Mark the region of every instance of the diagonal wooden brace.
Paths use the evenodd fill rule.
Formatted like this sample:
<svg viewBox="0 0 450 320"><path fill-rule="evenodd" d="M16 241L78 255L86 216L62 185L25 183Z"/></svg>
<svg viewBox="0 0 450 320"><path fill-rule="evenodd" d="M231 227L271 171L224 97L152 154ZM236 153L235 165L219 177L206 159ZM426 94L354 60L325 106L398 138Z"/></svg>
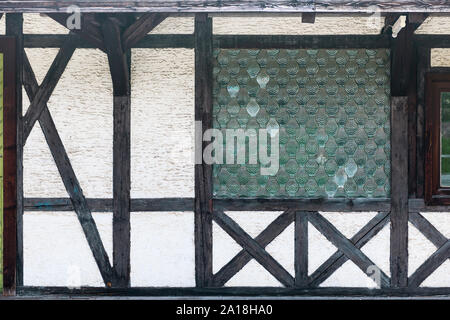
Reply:
<svg viewBox="0 0 450 320"><path fill-rule="evenodd" d="M227 281L228 281L240 270L249 262L254 258L244 249L240 252L216 273L213 277L213 286L218 287L224 286ZM294 221L294 211L286 211L278 217L264 230L254 239L263 249L269 244Z"/></svg>
<svg viewBox="0 0 450 320"><path fill-rule="evenodd" d="M30 98L31 103L26 113L23 118L23 139L24 145L35 123L39 118L56 86L73 54L79 42L79 37L69 37L59 51L45 77L42 83L35 92L32 98Z"/></svg>
<svg viewBox="0 0 450 320"><path fill-rule="evenodd" d="M104 282L106 286L111 286L113 273L111 265L94 220L77 178L74 172L65 149L46 104L44 102L42 112L39 118L39 122L67 192L69 196L85 235ZM39 90L38 84L28 59L24 51L24 87L31 101L36 95Z"/></svg>
<svg viewBox="0 0 450 320"><path fill-rule="evenodd" d="M385 227L389 222L389 213L384 212L380 212L372 219L357 233L349 240L355 245L356 248L360 249ZM309 287L317 287L328 278L348 260L348 257L344 255L345 254L338 250L309 276Z"/></svg>
<svg viewBox="0 0 450 320"><path fill-rule="evenodd" d="M448 241L443 245L424 262L410 277L408 280L408 287L419 287L422 282L429 276L450 257L450 240L446 240Z"/></svg>
<svg viewBox="0 0 450 320"><path fill-rule="evenodd" d="M124 50L131 49L135 45L141 40L151 31L163 21L164 21L169 14L163 13L145 13L134 23L127 28L124 32L122 36L122 45Z"/></svg>
<svg viewBox="0 0 450 320"><path fill-rule="evenodd" d="M344 236L327 220L317 212L313 214L309 214L309 221L331 242L362 270L365 274L369 276L371 275L370 270L371 267L375 266L375 263L373 262L359 249L348 239ZM384 272L380 270L380 282L381 287L390 287L390 279Z"/></svg>
<svg viewBox="0 0 450 320"><path fill-rule="evenodd" d="M225 231L240 245L273 276L284 285L288 287L293 287L295 281L293 277L256 241L252 238L234 221L224 213L216 210L213 214L213 220Z"/></svg>

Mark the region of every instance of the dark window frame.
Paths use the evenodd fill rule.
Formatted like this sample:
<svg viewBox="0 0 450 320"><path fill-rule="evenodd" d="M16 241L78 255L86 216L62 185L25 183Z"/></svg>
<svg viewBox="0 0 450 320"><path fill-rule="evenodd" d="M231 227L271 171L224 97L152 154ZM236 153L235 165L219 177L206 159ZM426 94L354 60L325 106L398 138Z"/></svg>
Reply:
<svg viewBox="0 0 450 320"><path fill-rule="evenodd" d="M441 92L450 92L450 73L426 73L426 107L425 130L426 136L425 169L425 202L429 205L450 205L450 187L445 187L441 186L441 134Z"/></svg>

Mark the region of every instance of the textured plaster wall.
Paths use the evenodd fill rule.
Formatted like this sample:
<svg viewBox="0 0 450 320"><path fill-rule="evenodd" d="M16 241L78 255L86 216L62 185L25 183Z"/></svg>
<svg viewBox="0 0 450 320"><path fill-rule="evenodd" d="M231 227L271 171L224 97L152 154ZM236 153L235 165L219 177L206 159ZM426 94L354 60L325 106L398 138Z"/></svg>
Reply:
<svg viewBox="0 0 450 320"><path fill-rule="evenodd" d="M194 197L193 145L194 111L194 50L180 49L155 50L133 49L132 54L132 171L132 197ZM112 197L112 91L106 55L97 50L77 49L49 103L49 107L85 195L89 197ZM71 212L26 212L24 218L24 285L71 286L81 285L102 286L102 281L75 214ZM154 212L150 213L131 213L131 286L195 286L194 266L193 212ZM260 33L287 34L378 33L364 19L350 18L339 20L319 16L314 25L301 24L299 18L248 19L238 18L215 18L214 29L215 33L232 33L251 34ZM25 197L67 197L38 123L30 135L24 151ZM253 260L225 285L229 286L277 286L281 285L263 268ZM266 248L290 273L294 275L294 231L292 224ZM328 286L374 287L374 283L351 262L346 262L339 270L321 285ZM213 270L217 271L242 249L222 230L214 224ZM389 224L361 250L389 276ZM309 233L309 274L337 250L310 224ZM347 237L351 237L377 213L322 213ZM228 212L253 238L278 216L279 212ZM437 249L411 225L409 233L410 274ZM26 14L24 28L26 33L66 33L59 25L44 16ZM57 52L52 49L32 49L26 51L40 83ZM153 33L193 33L193 17L168 18ZM112 213L95 213L94 217L110 259L112 251ZM450 286L450 263L447 262L423 283L428 286ZM424 215L446 236L450 238L450 216L444 213ZM442 20L436 22L431 18L419 32L432 32L445 29ZM447 18L445 25L450 33L450 22ZM0 33L4 30L2 18L0 25ZM25 109L29 102L24 98Z"/></svg>

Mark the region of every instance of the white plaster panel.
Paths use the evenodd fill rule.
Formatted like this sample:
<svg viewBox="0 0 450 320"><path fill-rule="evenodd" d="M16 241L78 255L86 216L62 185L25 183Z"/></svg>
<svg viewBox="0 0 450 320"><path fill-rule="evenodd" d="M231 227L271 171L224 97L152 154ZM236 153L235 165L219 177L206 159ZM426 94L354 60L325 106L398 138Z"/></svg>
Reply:
<svg viewBox="0 0 450 320"><path fill-rule="evenodd" d="M195 286L195 261L194 238L194 214L191 212L137 212L131 214L131 285L136 287L145 286L180 287L191 287Z"/></svg>
<svg viewBox="0 0 450 320"><path fill-rule="evenodd" d="M450 34L450 17L438 16L429 16L415 32L417 34Z"/></svg>
<svg viewBox="0 0 450 320"><path fill-rule="evenodd" d="M71 286L75 287L84 286L104 286L104 284L79 222L74 212L26 212L23 217L24 233L24 286ZM93 216L106 251L111 262L112 254L112 213L94 213Z"/></svg>
<svg viewBox="0 0 450 320"><path fill-rule="evenodd" d="M434 67L450 67L450 49L448 48L432 48L431 51L431 66Z"/></svg>
<svg viewBox="0 0 450 320"><path fill-rule="evenodd" d="M301 23L301 14L297 17L240 17L213 17L213 32L216 34L277 34L281 35L285 34L290 35L340 34L379 34L381 28L384 24L384 18L375 19L366 17L335 17L316 15L315 24Z"/></svg>
<svg viewBox="0 0 450 320"><path fill-rule="evenodd" d="M56 87L48 103L49 109L85 196L90 197L112 197L112 88L106 55L99 50L87 49L77 49L74 54ZM53 160L49 161L49 151L41 132L35 132L41 129L36 126L28 139L24 149L24 192L27 197L62 196L66 195L65 191L60 182L58 175L52 174L51 179L47 179L46 171L55 172ZM57 51L48 49L30 49L26 51L38 81L42 81ZM29 105L28 99L24 98L24 107Z"/></svg>
<svg viewBox="0 0 450 320"><path fill-rule="evenodd" d="M131 197L194 197L194 51L186 49L132 49L132 74L131 78L132 88L131 137Z"/></svg>

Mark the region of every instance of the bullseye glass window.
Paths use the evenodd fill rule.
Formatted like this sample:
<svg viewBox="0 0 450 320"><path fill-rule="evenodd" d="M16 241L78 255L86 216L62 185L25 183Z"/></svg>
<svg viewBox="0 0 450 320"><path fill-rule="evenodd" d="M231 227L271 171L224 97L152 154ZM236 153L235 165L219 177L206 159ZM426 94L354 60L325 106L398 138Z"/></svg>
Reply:
<svg viewBox="0 0 450 320"><path fill-rule="evenodd" d="M390 69L389 49L368 50L364 49L346 50L256 50L215 49L213 57L213 127L222 131L224 150L234 147L234 162L223 153L223 160L213 164L213 194L217 198L388 198L390 194ZM226 141L227 131L237 130L246 131L245 144L239 148L239 140ZM261 154L274 155L274 148L278 148L277 159L270 164L262 161ZM250 162L250 151L256 140L256 162ZM271 165L278 170L267 175L262 169ZM245 152L245 163L237 162L239 151ZM268 141L266 146L262 140Z"/></svg>

